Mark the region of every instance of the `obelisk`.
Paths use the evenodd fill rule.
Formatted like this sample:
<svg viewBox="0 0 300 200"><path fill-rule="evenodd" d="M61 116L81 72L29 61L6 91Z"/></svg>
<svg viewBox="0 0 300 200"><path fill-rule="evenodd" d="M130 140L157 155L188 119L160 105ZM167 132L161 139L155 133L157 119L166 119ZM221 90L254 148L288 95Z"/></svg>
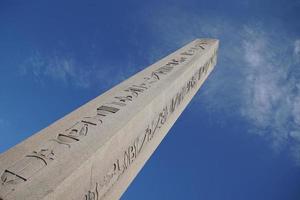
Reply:
<svg viewBox="0 0 300 200"><path fill-rule="evenodd" d="M197 39L126 80L57 121L4 153L0 157L0 200L92 200L104 200L119 199L129 185L159 144L192 98L214 68L216 61L218 46L218 40L212 39Z"/></svg>

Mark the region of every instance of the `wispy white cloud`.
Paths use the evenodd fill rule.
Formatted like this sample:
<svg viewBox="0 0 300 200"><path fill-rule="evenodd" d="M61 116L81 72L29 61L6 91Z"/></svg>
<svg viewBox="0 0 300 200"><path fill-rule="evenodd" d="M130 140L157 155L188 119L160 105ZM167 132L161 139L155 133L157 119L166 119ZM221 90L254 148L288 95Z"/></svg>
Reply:
<svg viewBox="0 0 300 200"><path fill-rule="evenodd" d="M293 88L293 82L288 76L292 69L292 62L288 61L285 57L290 57L285 47L288 43L279 44L274 45L273 38L269 38L264 31L256 27L245 27L243 37L242 39L243 47L242 51L244 55L245 67L243 68L245 77L245 81L242 87L244 87L242 95L244 95L241 111L242 115L247 118L255 124L257 128L256 133L262 134L271 137L274 147L281 147L282 143L287 143L290 135L289 119L294 116L291 113L292 104L295 102Z"/></svg>
<svg viewBox="0 0 300 200"><path fill-rule="evenodd" d="M296 39L298 40L295 40L294 45L294 54L298 62L300 59L300 39Z"/></svg>
<svg viewBox="0 0 300 200"><path fill-rule="evenodd" d="M32 55L20 66L19 71L22 76L31 76L37 82L45 84L46 80L51 80L60 83L64 85L73 86L85 89L93 87L97 85L98 89L100 85L104 88L110 87L115 84L119 82L127 77L135 71L132 66L122 64L122 68L114 66L103 63L98 63L96 61L90 65L84 65L84 66L71 57L66 57L54 55L50 56L41 54L40 52L37 52ZM119 70L114 70L117 68Z"/></svg>
<svg viewBox="0 0 300 200"><path fill-rule="evenodd" d="M40 82L45 81L43 80L46 76L52 79L60 81L66 84L70 81L75 81L73 80L75 77L76 73L76 69L74 65L74 61L72 59L55 56L49 57L45 56L38 52L36 52L32 55L26 60L24 62L20 67L20 74L23 75L30 75L36 80Z"/></svg>
<svg viewBox="0 0 300 200"><path fill-rule="evenodd" d="M86 71L84 71L76 65L74 59L66 57L52 56L51 57L43 55L38 52L29 57L20 67L20 75L31 75L36 81L40 82L44 82L46 77L56 81L59 81L64 84L69 84L77 86L82 88L86 88L90 86L89 78Z"/></svg>
<svg viewBox="0 0 300 200"><path fill-rule="evenodd" d="M237 65L242 72L244 81L241 85L241 99L240 114L246 119L253 123L255 128L250 131L263 136L269 140L276 151L280 151L281 149L286 147L290 149L295 161L300 164L300 135L300 104L300 90L299 86L300 80L297 71L299 72L298 68L295 64L294 56L289 52L293 47L293 42L284 39L284 34L281 41L273 37L259 26L245 26L242 31L240 41L242 45L241 52L244 59Z"/></svg>
<svg viewBox="0 0 300 200"><path fill-rule="evenodd" d="M239 41L242 45L241 52L244 60L237 64L242 73L243 83L240 85L241 89L240 115L256 126L251 131L268 139L276 151L280 151L283 148L289 148L296 162L300 164L300 135L300 103L300 92L299 88L300 80L298 67L293 56L290 52L293 48L293 42L289 40L284 39L285 35L278 39L274 37L259 26L245 26L241 33L241 37Z"/></svg>

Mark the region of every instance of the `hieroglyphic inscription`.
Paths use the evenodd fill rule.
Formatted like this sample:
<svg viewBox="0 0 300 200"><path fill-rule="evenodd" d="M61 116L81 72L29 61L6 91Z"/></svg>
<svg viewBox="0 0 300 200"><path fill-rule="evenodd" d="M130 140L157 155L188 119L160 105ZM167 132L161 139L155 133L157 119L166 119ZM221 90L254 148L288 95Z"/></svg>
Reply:
<svg viewBox="0 0 300 200"><path fill-rule="evenodd" d="M0 192L0 197L4 199L8 195L15 190L16 185L26 182L28 180L53 161L55 160L56 156L61 154L71 147L72 144L80 141L84 137L88 135L89 128L95 127L103 122L101 120L97 115L93 117L86 117L82 118L82 120L77 122L67 129L61 133L57 134L56 138L50 140L45 142L39 149L27 154L21 159L4 171L1 177Z"/></svg>
<svg viewBox="0 0 300 200"><path fill-rule="evenodd" d="M38 150L25 154L23 158L15 163L4 171L1 176L0 183L0 199L5 197L15 190L17 185L25 182L32 177L38 172L47 166L58 157L62 157L62 154L87 136L90 129L96 129L99 125L104 123L106 117L115 114L128 104L132 102L152 86L162 79L162 76L165 76L173 71L174 67L178 66L190 60L195 53L200 50L204 50L207 43L205 40L198 42L187 50L181 53L175 58L173 58L164 65L151 72L150 74L142 78L141 82L129 86L115 96L108 102L98 106L93 116L84 117L76 122L68 128L60 133L57 134L55 138L45 141ZM157 129L162 125L163 117L146 129L147 134L137 140L124 154L123 165L121 167L119 159L114 165L112 172L104 178L104 182L109 182L114 177L116 173L126 169L133 161L141 150L146 141L150 141ZM87 199L92 199L95 193L86 196ZM179 102L181 97L176 97L175 102ZM206 72L204 68L201 73ZM103 185L101 182L99 188ZM99 190L97 185L96 189ZM192 87L192 84L188 87Z"/></svg>
<svg viewBox="0 0 300 200"><path fill-rule="evenodd" d="M142 150L153 138L158 130L164 125L168 118L179 106L184 99L187 94L191 91L200 80L207 75L209 68L215 65L217 52L215 50L210 59L194 73L192 77L185 83L167 105L166 104L156 118L152 120L150 124L145 128L145 131L136 138L135 138L130 146L128 146L119 158L117 158L110 169L104 177L96 183L97 192L97 196L100 199L106 195L106 194L125 172L138 156Z"/></svg>

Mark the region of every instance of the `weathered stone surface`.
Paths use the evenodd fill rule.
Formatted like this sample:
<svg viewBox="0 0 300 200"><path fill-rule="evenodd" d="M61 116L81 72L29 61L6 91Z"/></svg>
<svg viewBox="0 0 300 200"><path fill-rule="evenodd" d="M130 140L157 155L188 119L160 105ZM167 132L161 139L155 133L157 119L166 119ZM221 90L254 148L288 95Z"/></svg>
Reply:
<svg viewBox="0 0 300 200"><path fill-rule="evenodd" d="M161 141L212 70L215 64L218 46L218 40L210 39L197 39L163 59L140 72L84 105L1 155L0 160L0 200L27 199L33 200L74 199L90 200L109 199L118 199L123 193Z"/></svg>

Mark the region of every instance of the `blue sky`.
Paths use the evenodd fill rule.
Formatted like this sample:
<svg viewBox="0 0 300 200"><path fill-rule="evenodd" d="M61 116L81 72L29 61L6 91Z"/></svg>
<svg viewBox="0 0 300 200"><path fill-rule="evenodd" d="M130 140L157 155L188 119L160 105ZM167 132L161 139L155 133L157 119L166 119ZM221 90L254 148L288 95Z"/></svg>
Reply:
<svg viewBox="0 0 300 200"><path fill-rule="evenodd" d="M60 1L50 0L28 1L0 0L0 152L3 152L116 84L196 38L211 37L220 39L220 46L218 64L213 72L140 173L123 196L123 200L140 199L161 199L230 200L234 199L253 200L299 200L300 196L300 47L300 0L230 1L213 0L207 1L196 0L108 1Z"/></svg>

